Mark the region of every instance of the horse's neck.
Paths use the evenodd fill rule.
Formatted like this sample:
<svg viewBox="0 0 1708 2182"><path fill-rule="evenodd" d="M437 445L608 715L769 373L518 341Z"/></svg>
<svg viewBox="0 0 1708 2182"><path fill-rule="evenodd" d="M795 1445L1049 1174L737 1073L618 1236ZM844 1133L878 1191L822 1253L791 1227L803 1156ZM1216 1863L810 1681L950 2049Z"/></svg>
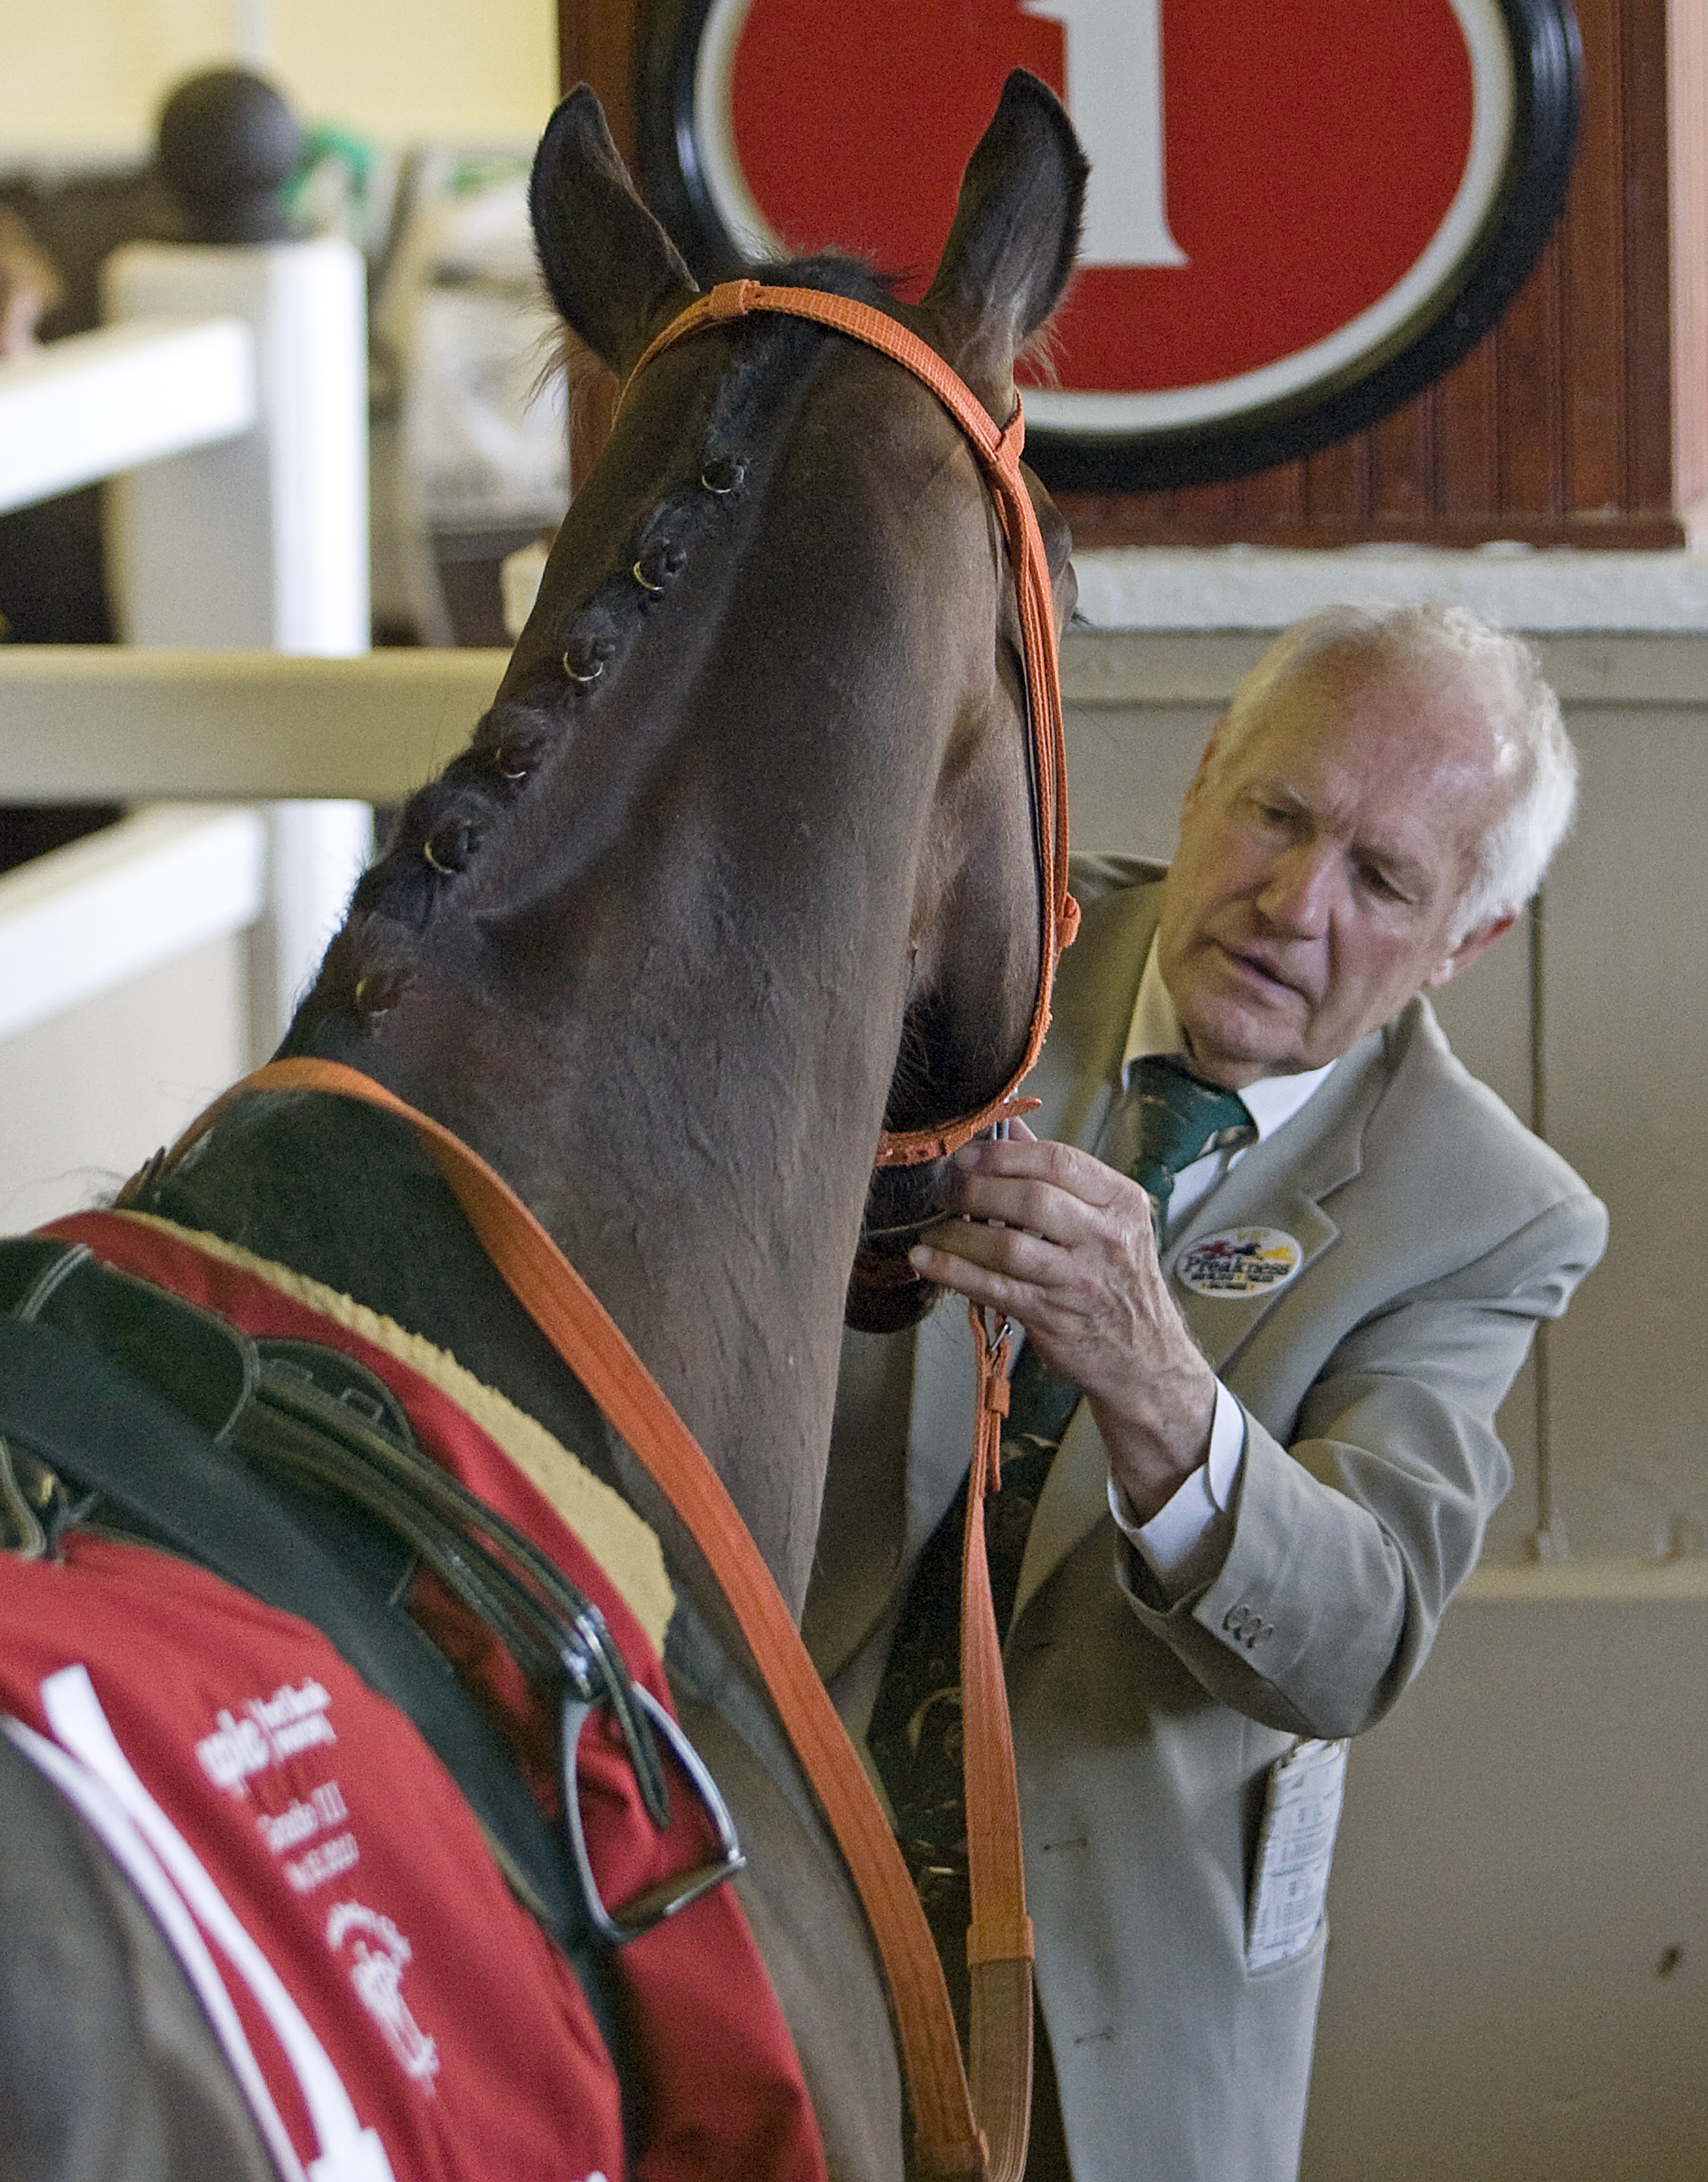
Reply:
<svg viewBox="0 0 1708 2182"><path fill-rule="evenodd" d="M943 465L941 420L929 404L893 447L900 480L853 491L835 523L814 500L821 470L804 456L772 491L756 463L749 507L721 535L694 487L681 569L655 619L633 606L627 558L602 537L600 496L589 488L575 543L594 573L615 559L624 644L591 698L579 697L548 650L594 612L567 563L563 610L536 614L486 725L495 766L472 755L412 804L330 953L292 1043L359 1066L460 1134L512 1184L591 1284L706 1449L792 1603L804 1602L824 1480L846 1286L903 1023L923 873L935 882L939 788L955 731L987 684L996 573L989 521L960 466ZM907 580L932 495L953 512L929 585ZM543 691L563 712L542 729Z"/></svg>
<svg viewBox="0 0 1708 2182"><path fill-rule="evenodd" d="M638 1037L633 1022L591 1008L531 1049L511 1026L501 1077L411 1084L404 1070L399 1088L449 1121L511 1181L615 1318L714 1461L793 1604L802 1603L817 1526L847 1288L888 1072L872 1055L894 1052L900 1005L875 1033L832 1036L781 1001L767 1036L738 1026L753 1001L727 970L702 1019L688 997L660 1047ZM477 1037L470 1042L490 1052L500 1041Z"/></svg>
<svg viewBox="0 0 1708 2182"><path fill-rule="evenodd" d="M574 1126L554 1137L547 1088L460 1073L455 1085L423 1080L352 1038L322 1038L320 1047L374 1073L455 1127L513 1182L616 1319L718 1468L792 1605L800 1606L816 1533L848 1266L854 1250L874 1129L837 1127L837 1102L804 1102L792 1072L804 1055L708 1055L703 1097L689 1081L680 1097L649 1113L631 1082L593 1081L567 1105ZM425 1335L544 1422L633 1498L648 1497L581 1393L497 1278L439 1177L401 1127L337 1099L255 1101L222 1127L191 1171L159 1193L159 1210L296 1267Z"/></svg>

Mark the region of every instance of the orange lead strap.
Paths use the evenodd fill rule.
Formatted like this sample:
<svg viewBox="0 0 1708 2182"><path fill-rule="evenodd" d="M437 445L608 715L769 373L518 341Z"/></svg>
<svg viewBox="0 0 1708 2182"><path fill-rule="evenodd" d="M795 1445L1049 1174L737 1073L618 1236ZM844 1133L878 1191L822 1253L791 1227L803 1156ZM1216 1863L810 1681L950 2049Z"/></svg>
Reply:
<svg viewBox="0 0 1708 2182"><path fill-rule="evenodd" d="M1033 2068L1032 1988L1033 1930L1026 1909L1015 1769L1000 1645L990 1588L984 1520L987 1495L1000 1489L1000 1443L1009 1404L1010 1329L1005 1324L992 1341L981 1310L968 1306L979 1362L974 1448L964 1531L960 1624L964 1780L972 1921L966 1938L970 1991L969 2077L973 2108L992 2148L992 2174L1020 2176L1025 2169Z"/></svg>

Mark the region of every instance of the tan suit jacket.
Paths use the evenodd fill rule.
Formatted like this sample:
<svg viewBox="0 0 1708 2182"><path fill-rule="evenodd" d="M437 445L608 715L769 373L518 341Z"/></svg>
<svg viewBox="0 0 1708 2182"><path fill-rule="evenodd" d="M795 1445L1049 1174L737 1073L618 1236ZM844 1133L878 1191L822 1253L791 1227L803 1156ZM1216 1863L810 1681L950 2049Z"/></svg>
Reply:
<svg viewBox="0 0 1708 2182"><path fill-rule="evenodd" d="M1299 1958L1253 1975L1244 1967L1248 1888L1268 1769L1302 1737L1354 1735L1382 1717L1424 1660L1448 1598L1475 1564L1484 1524L1512 1475L1492 1422L1540 1318L1556 1316L1605 1244L1606 1212L1575 1175L1456 1061L1422 999L1351 1050L1302 1110L1241 1160L1164 1251L1175 1300L1247 1420L1230 1550L1215 1576L1172 1605L1108 1517L1105 1454L1082 1404L1039 1499L1007 1648L1038 1974L1076 2182L1291 2182L1296 2168L1326 1930ZM910 1337L848 1337L820 1564L807 1609L807 1636L853 1731L861 1735L914 1561L955 1493L970 1446L972 1362L964 1306L952 1299ZM1104 858L1075 864L1085 928L1063 964L1047 1049L1027 1088L1043 1098L1038 1133L1091 1147L1118 1087L1123 1045L1159 909L1157 867ZM1242 1225L1282 1229L1302 1246L1303 1267L1286 1285L1241 1299L1192 1293L1175 1276L1195 1238Z"/></svg>

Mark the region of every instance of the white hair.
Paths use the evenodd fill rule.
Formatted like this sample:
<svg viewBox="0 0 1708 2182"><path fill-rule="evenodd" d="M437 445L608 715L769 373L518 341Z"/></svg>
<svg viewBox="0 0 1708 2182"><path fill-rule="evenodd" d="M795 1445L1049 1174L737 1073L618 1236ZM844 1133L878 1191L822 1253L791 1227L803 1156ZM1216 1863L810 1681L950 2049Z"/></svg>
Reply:
<svg viewBox="0 0 1708 2182"><path fill-rule="evenodd" d="M1423 679L1451 675L1472 698L1495 736L1495 773L1506 792L1477 846L1474 866L1447 935L1451 945L1502 915L1520 911L1537 892L1553 854L1570 829L1576 807L1578 763L1554 690L1542 677L1536 653L1521 639L1493 627L1464 606L1407 606L1369 609L1341 605L1325 608L1288 628L1241 681L1216 733L1205 777L1217 778L1278 696L1309 673L1329 670L1350 678L1374 668L1414 673Z"/></svg>

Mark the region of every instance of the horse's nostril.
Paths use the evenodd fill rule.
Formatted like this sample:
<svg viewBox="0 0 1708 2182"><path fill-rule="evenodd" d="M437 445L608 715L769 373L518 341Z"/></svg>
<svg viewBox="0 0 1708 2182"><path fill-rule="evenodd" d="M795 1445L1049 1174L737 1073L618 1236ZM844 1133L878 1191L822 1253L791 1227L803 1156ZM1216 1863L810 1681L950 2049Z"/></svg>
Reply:
<svg viewBox="0 0 1708 2182"><path fill-rule="evenodd" d="M716 496L728 496L738 491L745 479L746 465L735 458L720 458L709 462L701 473L700 483L705 490Z"/></svg>
<svg viewBox="0 0 1708 2182"><path fill-rule="evenodd" d="M687 549L678 543L666 539L656 540L644 548L634 563L632 571L635 581L649 592L658 592L687 565Z"/></svg>
<svg viewBox="0 0 1708 2182"><path fill-rule="evenodd" d="M433 869L446 876L462 871L470 861L478 844L478 833L473 823L467 818L445 821L428 835L423 845L423 857Z"/></svg>

